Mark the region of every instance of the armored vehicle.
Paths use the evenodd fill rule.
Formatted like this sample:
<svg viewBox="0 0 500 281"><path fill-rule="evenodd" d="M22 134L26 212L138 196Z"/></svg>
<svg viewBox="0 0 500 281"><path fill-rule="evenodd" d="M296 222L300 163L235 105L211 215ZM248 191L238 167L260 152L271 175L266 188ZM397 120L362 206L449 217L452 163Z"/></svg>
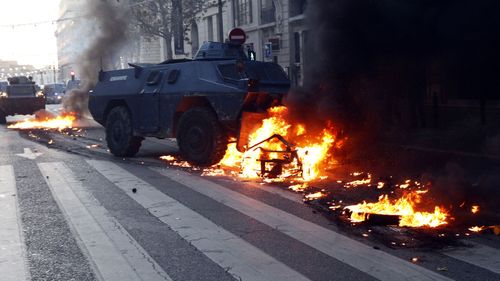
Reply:
<svg viewBox="0 0 500 281"><path fill-rule="evenodd" d="M6 124L6 116L18 114L32 114L36 111L45 108L45 99L43 94L35 83L25 76L14 77L8 78L8 83L0 93L0 124Z"/></svg>
<svg viewBox="0 0 500 281"><path fill-rule="evenodd" d="M104 71L99 72L99 81L89 95L89 109L94 119L105 127L107 144L111 153L120 157L132 156L137 153L144 137L169 138L176 138L181 154L191 163L197 165L211 165L219 162L225 153L229 140L245 139L240 136L242 120L247 113L265 112L269 107L281 104L284 96L289 90L290 82L284 71L278 64L267 62L249 61L245 55L240 44L205 42L197 53L194 59L172 60L157 64L129 64L132 68L120 70ZM239 142L240 149L245 145Z"/></svg>

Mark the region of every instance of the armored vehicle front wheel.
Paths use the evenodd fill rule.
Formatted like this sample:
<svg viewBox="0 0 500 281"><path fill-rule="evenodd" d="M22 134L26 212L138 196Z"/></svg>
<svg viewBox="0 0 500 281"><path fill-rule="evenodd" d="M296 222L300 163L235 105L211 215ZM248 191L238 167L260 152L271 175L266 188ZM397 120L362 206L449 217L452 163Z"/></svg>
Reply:
<svg viewBox="0 0 500 281"><path fill-rule="evenodd" d="M133 157L139 150L143 138L135 136L133 136L132 120L129 111L123 106L112 108L106 119L106 139L109 150L114 155L120 157Z"/></svg>
<svg viewBox="0 0 500 281"><path fill-rule="evenodd" d="M187 160L189 162L194 165L207 166L218 163L223 157L227 148L227 136L213 111L208 108L196 107L185 112L180 119L177 132L177 141L181 152Z"/></svg>

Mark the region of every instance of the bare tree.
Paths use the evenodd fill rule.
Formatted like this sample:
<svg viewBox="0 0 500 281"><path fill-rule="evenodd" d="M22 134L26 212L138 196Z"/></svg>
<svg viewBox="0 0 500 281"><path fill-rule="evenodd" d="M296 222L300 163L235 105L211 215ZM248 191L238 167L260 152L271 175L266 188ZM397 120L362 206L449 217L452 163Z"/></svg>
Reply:
<svg viewBox="0 0 500 281"><path fill-rule="evenodd" d="M133 20L136 24L144 37L149 38L159 37L165 40L166 44L166 55L167 59L172 59L173 55L172 42L177 31L182 39L178 44L183 44L192 22L198 18L208 8L216 3L212 0L209 1L205 0L136 0L136 3L132 5Z"/></svg>

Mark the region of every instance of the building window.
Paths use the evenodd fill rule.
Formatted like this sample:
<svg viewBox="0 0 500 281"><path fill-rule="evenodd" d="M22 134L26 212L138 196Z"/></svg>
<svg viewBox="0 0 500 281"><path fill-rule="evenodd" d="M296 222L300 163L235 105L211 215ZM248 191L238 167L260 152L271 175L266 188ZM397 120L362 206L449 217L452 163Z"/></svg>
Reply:
<svg viewBox="0 0 500 281"><path fill-rule="evenodd" d="M235 6L236 24L239 26L245 25L249 24L253 22L252 7L252 1L250 0L235 0L234 2Z"/></svg>
<svg viewBox="0 0 500 281"><path fill-rule="evenodd" d="M290 16L292 17L304 14L305 11L307 6L307 0L290 0Z"/></svg>
<svg viewBox="0 0 500 281"><path fill-rule="evenodd" d="M276 9L275 4L273 0L260 0L261 2L261 23L264 24L271 23L276 21Z"/></svg>
<svg viewBox="0 0 500 281"><path fill-rule="evenodd" d="M208 37L208 41L213 41L214 35L213 24L213 20L212 16L208 16L210 17L207 17L207 29Z"/></svg>
<svg viewBox="0 0 500 281"><path fill-rule="evenodd" d="M199 48L199 37L198 26L196 22L197 21L192 21L191 30L191 44L192 48L191 52L193 56L195 55Z"/></svg>

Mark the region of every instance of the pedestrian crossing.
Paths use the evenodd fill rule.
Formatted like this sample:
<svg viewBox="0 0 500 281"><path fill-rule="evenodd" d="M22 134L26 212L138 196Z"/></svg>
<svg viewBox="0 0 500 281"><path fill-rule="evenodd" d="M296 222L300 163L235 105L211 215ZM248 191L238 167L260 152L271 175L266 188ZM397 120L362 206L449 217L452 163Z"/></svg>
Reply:
<svg viewBox="0 0 500 281"><path fill-rule="evenodd" d="M90 175L104 178L107 182L103 187L112 186L134 204L130 208L144 210L156 221L175 233L200 255L211 261L210 265L220 268L235 280L337 280L341 279L363 280L467 280L459 275L419 265L381 250L289 213L276 206L245 195L222 184L175 169L142 167L145 174L137 174L136 170L109 161L95 160L86 160L81 164L88 166ZM98 280L183 280L182 274L165 265L160 256L151 254L146 248L142 237L133 230L122 225L115 215L96 198L91 190L95 185L82 180L69 164L62 162L40 162L37 166L58 207L62 212L82 252L88 260ZM148 173L182 187L214 202L215 206L240 214L267 231L271 230L289 238L288 248L280 249L296 259L311 259L311 255L326 256L339 262L330 264L340 273L336 276L314 276L270 251L244 239L241 235L212 220L203 212L203 208L196 208L169 195L167 189L173 188L167 184L161 187L144 179ZM26 260L16 195L16 182L13 165L2 165L0 169L0 243L0 280L30 280L30 264ZM476 243L472 248L439 252L442 256L469 264L481 272L485 279L500 280L500 250ZM219 277L208 276L200 270L198 280L223 280ZM295 244L309 248L308 253L291 251ZM294 197L283 194L282 198L295 201ZM181 250L165 253L171 255L180 254ZM319 272L327 269L318 267Z"/></svg>

